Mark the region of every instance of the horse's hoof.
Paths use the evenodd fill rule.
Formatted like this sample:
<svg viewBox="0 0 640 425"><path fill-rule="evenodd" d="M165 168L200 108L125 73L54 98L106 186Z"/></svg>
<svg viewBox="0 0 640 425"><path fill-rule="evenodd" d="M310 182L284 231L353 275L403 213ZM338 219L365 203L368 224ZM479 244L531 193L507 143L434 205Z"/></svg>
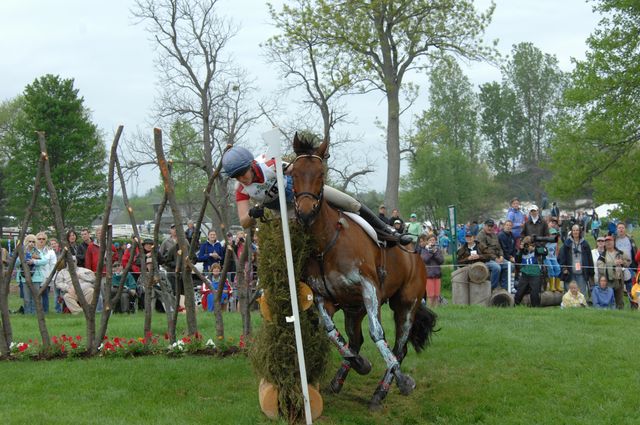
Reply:
<svg viewBox="0 0 640 425"><path fill-rule="evenodd" d="M381 402L377 400L371 400L369 404L369 411L373 412L377 412L381 411L383 407Z"/></svg>
<svg viewBox="0 0 640 425"><path fill-rule="evenodd" d="M341 390L343 386L343 383L335 380L332 380L329 385L328 389L331 393L336 394L340 393Z"/></svg>
<svg viewBox="0 0 640 425"><path fill-rule="evenodd" d="M348 359L351 366L358 374L363 375L369 374L372 369L372 364L365 358L359 355L354 358Z"/></svg>
<svg viewBox="0 0 640 425"><path fill-rule="evenodd" d="M406 396L412 393L416 386L415 382L409 375L398 373L396 377L398 387L402 395Z"/></svg>

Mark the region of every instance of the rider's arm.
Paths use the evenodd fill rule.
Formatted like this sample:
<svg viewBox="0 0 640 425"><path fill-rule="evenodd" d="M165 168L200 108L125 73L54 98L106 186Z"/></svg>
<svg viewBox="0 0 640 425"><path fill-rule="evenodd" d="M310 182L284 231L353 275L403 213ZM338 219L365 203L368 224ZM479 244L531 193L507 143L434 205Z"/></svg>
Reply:
<svg viewBox="0 0 640 425"><path fill-rule="evenodd" d="M257 222L253 218L249 216L250 202L249 200L237 200L237 208L239 221L243 228L248 228L254 225Z"/></svg>

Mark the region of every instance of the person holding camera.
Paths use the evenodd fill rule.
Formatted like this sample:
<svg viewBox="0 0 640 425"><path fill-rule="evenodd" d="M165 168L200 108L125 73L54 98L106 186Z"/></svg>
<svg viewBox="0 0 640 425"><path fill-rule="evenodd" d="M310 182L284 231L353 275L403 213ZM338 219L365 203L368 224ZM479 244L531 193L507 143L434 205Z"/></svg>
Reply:
<svg viewBox="0 0 640 425"><path fill-rule="evenodd" d="M536 251L537 248L532 236L525 236L522 240L522 246L516 255L516 259L519 269L520 276L517 291L514 298L515 304L519 306L525 294L530 293L531 307L540 307L540 294L542 285L543 265L541 259L543 255Z"/></svg>
<svg viewBox="0 0 640 425"><path fill-rule="evenodd" d="M624 283L626 278L625 274L629 272L627 268L631 263L630 258L622 251L616 248L613 236L609 235L605 237L605 250L597 261L598 273L601 278L606 277L608 287L613 289L615 300L616 308L620 310L624 308Z"/></svg>
<svg viewBox="0 0 640 425"><path fill-rule="evenodd" d="M441 266L444 262L443 252L439 247L437 243L437 238L434 234L426 235L419 235L419 248L418 250L425 265L427 274L426 285L426 295L429 306L434 307L438 306L441 293Z"/></svg>
<svg viewBox="0 0 640 425"><path fill-rule="evenodd" d="M563 243L558 256L558 261L562 269L560 277L563 282L565 287L565 293L568 289L568 283L572 281L576 281L582 293L586 294L593 281L594 273L594 265L590 247L587 241L582 237L582 233L579 225L576 224L572 226L570 235Z"/></svg>

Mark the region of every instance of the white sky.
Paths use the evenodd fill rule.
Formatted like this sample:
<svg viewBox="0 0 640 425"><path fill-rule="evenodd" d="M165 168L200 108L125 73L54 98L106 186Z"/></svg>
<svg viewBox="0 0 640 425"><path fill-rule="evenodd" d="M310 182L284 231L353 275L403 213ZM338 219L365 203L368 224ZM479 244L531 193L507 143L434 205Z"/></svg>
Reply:
<svg viewBox="0 0 640 425"><path fill-rule="evenodd" d="M153 66L154 48L142 25L135 25L129 11L133 2L129 0L96 1L92 0L1 0L0 5L0 101L18 96L27 84L47 73L75 79L75 85L97 124L104 131L109 146L117 125L124 124L125 134L133 135L139 129L152 133L150 110L156 91L156 74ZM498 0L492 23L485 36L486 40L500 39L498 47L504 56L510 52L513 44L528 40L544 52L556 55L563 70L571 71L570 57L582 59L586 48L585 40L594 30L599 19L591 10L592 4L581 0ZM219 0L219 14L232 18L241 28L231 45L234 58L254 76L262 90L261 96L269 96L280 84L274 70L264 63L259 45L275 31L270 25L265 3L261 0ZM384 121L386 106L381 96L377 94L350 99L348 107L356 124L348 129L351 134L363 137L363 150L376 157L384 158L381 131L373 124L377 116ZM500 71L485 64L474 64L465 70L476 86L489 81L500 80ZM367 181L373 189L383 190L386 177L385 161L377 161L380 170ZM412 112L417 113L426 107L427 77L413 77L422 87L422 97ZM152 172L135 187L141 194L158 181L156 172ZM256 135L269 128L269 124L260 123L251 134ZM475 3L483 10L489 4L489 0L480 0ZM402 123L408 124L411 117L407 115Z"/></svg>

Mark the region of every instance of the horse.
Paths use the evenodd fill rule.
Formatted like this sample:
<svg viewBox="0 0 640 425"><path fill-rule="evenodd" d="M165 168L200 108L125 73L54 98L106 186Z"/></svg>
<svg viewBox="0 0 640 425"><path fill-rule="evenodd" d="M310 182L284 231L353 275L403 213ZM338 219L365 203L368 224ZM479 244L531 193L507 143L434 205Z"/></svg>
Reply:
<svg viewBox="0 0 640 425"><path fill-rule="evenodd" d="M369 403L370 410L380 409L394 379L402 395L408 395L416 388L414 379L401 371L401 363L407 353L407 343L411 342L417 352L421 352L429 342L434 331L437 315L421 303L425 293L426 272L424 264L417 253L408 251L399 245L377 243L346 213L335 208L323 198L325 162L329 141L324 141L317 147L309 140L296 134L293 141L293 149L296 156L288 168L293 180L295 218L314 236L315 254L307 264L304 278L314 291L314 301L327 334L342 356L343 360L329 387L335 394L340 391L351 368L364 375L371 371L371 363L359 353L363 341L362 320L368 318L370 335L386 364L386 370ZM394 314L395 328L395 346L390 349L385 338L380 316L381 305L388 302ZM337 329L332 318L338 309L344 312L348 344Z"/></svg>

